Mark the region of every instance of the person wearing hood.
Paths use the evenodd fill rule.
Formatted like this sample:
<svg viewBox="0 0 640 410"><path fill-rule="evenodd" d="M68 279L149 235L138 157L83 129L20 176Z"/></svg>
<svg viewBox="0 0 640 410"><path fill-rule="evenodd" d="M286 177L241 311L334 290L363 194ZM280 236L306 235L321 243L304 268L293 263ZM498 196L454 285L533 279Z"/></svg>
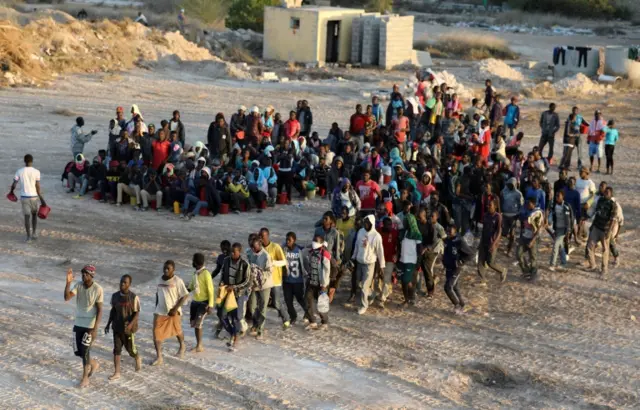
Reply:
<svg viewBox="0 0 640 410"><path fill-rule="evenodd" d="M332 212L336 215L341 215L342 208L345 207L348 209L348 217L354 217L360 211L361 203L360 199L356 191L352 188L351 183L348 178L342 178L332 194Z"/></svg>
<svg viewBox="0 0 640 410"><path fill-rule="evenodd" d="M427 171L423 173L421 180L417 184L418 191L421 193L422 199L426 204L429 200L429 196L437 189L433 184L433 180L432 176L430 172Z"/></svg>
<svg viewBox="0 0 640 410"><path fill-rule="evenodd" d="M180 118L180 112L177 110L173 110L172 117L169 121L169 127L170 131L174 131L177 132L180 141L183 147L185 143L185 128Z"/></svg>
<svg viewBox="0 0 640 410"><path fill-rule="evenodd" d="M245 134L248 139L248 143L253 144L254 147L260 147L262 141L263 135L262 137L263 128L262 121L259 108L256 106L252 106L250 114L246 118Z"/></svg>
<svg viewBox="0 0 640 410"><path fill-rule="evenodd" d="M68 173L68 180L69 188L66 193L74 193L76 185L80 185L81 187L78 195L74 196L74 199L78 199L82 197L86 192L88 185L88 179L87 177L89 169L89 163L85 159L82 153L75 155L75 160L71 168Z"/></svg>
<svg viewBox="0 0 640 410"><path fill-rule="evenodd" d="M268 184L267 180L259 166L259 162L255 160L251 162L251 167L246 176L248 182L250 194L258 208L257 212L261 214L262 210L259 205L268 198Z"/></svg>
<svg viewBox="0 0 640 410"><path fill-rule="evenodd" d="M230 130L232 137L234 137L241 148L245 147L247 142L245 138L245 130L247 123L247 118L245 114L246 108L243 104L238 109L237 113L233 114L230 121Z"/></svg>
<svg viewBox="0 0 640 410"><path fill-rule="evenodd" d="M182 209L182 214L179 218L189 220L200 214L198 213L202 207L208 208L210 204L206 201L201 200L199 194L201 189L206 189L206 185L210 177L211 172L209 168L203 167L200 171L200 177L198 178L197 185L195 190L195 194L190 193L186 194L183 204ZM192 212L189 212L190 207L192 202L196 205Z"/></svg>
<svg viewBox="0 0 640 410"><path fill-rule="evenodd" d="M107 149L110 156L113 155L111 152L112 147L119 138L122 130L126 129L126 121L124 117L124 111L123 107L119 106L116 109L116 117L110 120L109 125L109 135Z"/></svg>
<svg viewBox="0 0 640 410"><path fill-rule="evenodd" d="M318 312L317 306L319 297L322 293L326 293L330 284L331 260L331 255L327 249L323 237L319 235L315 235L309 250L308 248L304 255L305 264L305 269L308 275L306 283L305 299L308 313L309 324L305 330L312 330L319 329L326 330L329 322L328 313L324 313ZM316 311L321 319L321 325L319 328L316 321Z"/></svg>
<svg viewBox="0 0 640 410"><path fill-rule="evenodd" d="M300 136L308 137L311 133L311 128L313 124L313 118L312 113L307 100L303 100L301 103L301 107L297 110L296 116L300 124Z"/></svg>
<svg viewBox="0 0 640 410"><path fill-rule="evenodd" d="M83 117L76 117L76 123L71 129L71 151L75 160L78 154L82 154L84 149L85 144L88 143L97 132L97 130L93 130L89 133L84 133L83 127L85 124Z"/></svg>
<svg viewBox="0 0 640 410"><path fill-rule="evenodd" d="M344 167L344 160L342 156L336 156L333 161L329 172L328 185L328 190L330 197L336 189L339 188L340 183L343 178L349 178L351 173L348 173Z"/></svg>
<svg viewBox="0 0 640 410"><path fill-rule="evenodd" d="M329 145L329 150L333 152L338 152L338 146L339 142L343 140L344 134L342 130L338 125L338 123L334 122L329 130L328 135L322 142Z"/></svg>
<svg viewBox="0 0 640 410"><path fill-rule="evenodd" d="M385 261L383 245L381 236L375 229L375 215L367 215L363 221L363 227L358 233L355 242L352 258L358 263L356 271L360 296L360 307L358 311L359 315L365 314L369 305L369 297L372 291L372 285L376 264L383 272L386 266Z"/></svg>
<svg viewBox="0 0 640 410"><path fill-rule="evenodd" d="M507 182L506 186L501 193L501 205L503 220L502 234L508 238L508 242L506 254L509 255L513 246L515 239L515 234L516 224L524 203L524 198L521 192L517 188L517 179L512 177Z"/></svg>
<svg viewBox="0 0 640 410"><path fill-rule="evenodd" d="M266 147L272 149L270 150L265 149L263 152L263 156L261 159L261 170L267 181L268 191L268 205L272 207L275 206L277 194L278 194L277 185L278 178L277 173L271 164L272 164L271 152L274 148L271 146Z"/></svg>
<svg viewBox="0 0 640 410"><path fill-rule="evenodd" d="M129 134L133 135L135 129L136 123L140 123L140 128L142 133L148 132L147 126L144 122L144 119L137 105L133 104L131 108L131 113L132 117L126 124L126 129Z"/></svg>

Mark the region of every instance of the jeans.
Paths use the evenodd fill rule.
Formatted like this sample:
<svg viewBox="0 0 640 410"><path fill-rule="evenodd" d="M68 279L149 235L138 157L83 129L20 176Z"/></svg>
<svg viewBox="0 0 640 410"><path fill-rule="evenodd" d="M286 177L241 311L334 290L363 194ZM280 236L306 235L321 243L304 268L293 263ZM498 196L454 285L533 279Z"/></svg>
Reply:
<svg viewBox="0 0 640 410"><path fill-rule="evenodd" d="M369 264L359 263L356 271L358 283L358 287L360 291L360 303L361 307L367 308L369 305L369 297L372 291L372 284L374 276L376 263Z"/></svg>
<svg viewBox="0 0 640 410"><path fill-rule="evenodd" d="M533 246L529 247L531 240L523 237L521 237L516 251L516 255L518 260L518 263L524 275L532 275L532 278L536 276L537 272L537 267L536 267L538 248L539 244L539 240L537 237ZM529 262L525 261L525 253L527 253L529 257Z"/></svg>
<svg viewBox="0 0 640 410"><path fill-rule="evenodd" d="M552 158L554 153L554 149L555 135L551 134L545 134L543 133L540 138L539 144L539 148L540 154L542 157L544 148L548 143L549 147L547 158L550 159Z"/></svg>
<svg viewBox="0 0 640 410"><path fill-rule="evenodd" d="M88 186L88 179L85 174L79 177L74 174L70 172L68 175L68 179L70 190L74 190L77 184L81 185L80 191L79 193L81 196L85 194L87 190Z"/></svg>
<svg viewBox="0 0 640 410"><path fill-rule="evenodd" d="M317 302L320 292L320 286L316 285L307 284L306 289L305 296L306 304L308 308L308 318L310 323L316 323L316 313L318 313L321 319L321 324L328 324L329 320L328 317L328 313L321 313L317 311Z"/></svg>
<svg viewBox="0 0 640 410"><path fill-rule="evenodd" d="M516 127L515 125L509 125L505 123L504 124L504 129L507 130L508 128L509 132L509 136L512 137L514 136Z"/></svg>
<svg viewBox="0 0 640 410"><path fill-rule="evenodd" d="M582 163L581 144L582 136L578 135L580 136L577 136L575 142L575 146L574 148L577 153L578 161L578 169L582 167Z"/></svg>
<svg viewBox="0 0 640 410"><path fill-rule="evenodd" d="M266 312L268 305L271 288L261 290L252 292L250 298L250 309L252 313L253 321L253 328L257 329L260 333L264 328L264 323L266 319Z"/></svg>
<svg viewBox="0 0 640 410"><path fill-rule="evenodd" d="M560 254L561 263L564 267L567 263L567 256L564 247L566 232L566 228L561 228L556 230L555 235L550 262L550 266L556 266L557 262L558 254Z"/></svg>
<svg viewBox="0 0 640 410"><path fill-rule="evenodd" d="M286 307L283 303L283 290L282 286L275 286L271 288L271 292L270 296L273 303L273 307L278 311L280 318L282 318L283 322L286 322L290 320L288 311L287 311Z"/></svg>
<svg viewBox="0 0 640 410"><path fill-rule="evenodd" d="M284 293L284 297L288 312L291 322L297 321L297 312L294 305L294 298L302 308L304 312L306 317L308 318L308 313L307 306L305 302L305 294L304 283L288 283L284 282L282 288Z"/></svg>
<svg viewBox="0 0 640 410"><path fill-rule="evenodd" d="M196 204L194 209L192 213L194 215L199 215L199 212L202 207L208 207L208 203L206 201L202 201L197 197L191 194L186 194L183 205L182 210L183 213L189 212L188 211L192 202Z"/></svg>
<svg viewBox="0 0 640 410"><path fill-rule="evenodd" d="M447 295L456 308L457 306L463 307L465 303L463 299L458 286L460 274L460 268L456 267L455 269L447 268L446 271L446 280L444 286L444 290Z"/></svg>
<svg viewBox="0 0 640 410"><path fill-rule="evenodd" d="M223 307L218 307L218 316L221 321L224 328L232 337L243 331L242 326L242 321L244 318L246 303L248 298L247 294L242 296L237 296L236 298L238 307L235 311L229 312L225 312Z"/></svg>

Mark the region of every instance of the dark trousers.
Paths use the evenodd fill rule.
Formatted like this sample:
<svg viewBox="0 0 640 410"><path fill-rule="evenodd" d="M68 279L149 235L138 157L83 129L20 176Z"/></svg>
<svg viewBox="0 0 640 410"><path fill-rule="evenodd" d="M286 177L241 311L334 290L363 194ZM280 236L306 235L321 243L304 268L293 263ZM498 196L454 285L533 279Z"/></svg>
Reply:
<svg viewBox="0 0 640 410"><path fill-rule="evenodd" d="M563 156L560 165L561 168L570 168L571 164L572 153L574 149L574 147L570 146L565 146L563 150Z"/></svg>
<svg viewBox="0 0 640 410"><path fill-rule="evenodd" d="M292 322L297 320L297 314L296 310L294 306L294 297L298 304L302 307L306 317L308 317L307 309L305 300L304 283L288 283L284 282L283 285L284 297L287 308L290 318Z"/></svg>
<svg viewBox="0 0 640 410"><path fill-rule="evenodd" d="M255 191L250 192L250 197L254 200L256 207L258 207L259 208L261 203L266 200L267 196L265 193L259 190L255 190Z"/></svg>
<svg viewBox="0 0 640 410"><path fill-rule="evenodd" d="M291 195L293 183L293 171L287 172L278 172L277 189L278 193L283 192L283 186L285 189L287 194L288 200L291 200Z"/></svg>
<svg viewBox="0 0 640 410"><path fill-rule="evenodd" d="M458 286L460 274L460 269L457 267L452 269L447 267L446 272L446 280L444 286L444 290L447 295L453 304L456 306L464 307L465 303L463 299Z"/></svg>
<svg viewBox="0 0 640 410"><path fill-rule="evenodd" d="M354 265L351 275L351 296L353 296L357 294L357 281L358 283L357 277L357 273L356 275L358 263L355 261L353 261Z"/></svg>
<svg viewBox="0 0 640 410"><path fill-rule="evenodd" d="M328 324L328 313L323 313L317 312L317 302L320 292L320 286L308 284L306 288L305 297L306 304L308 308L308 314L310 323L315 323L316 319L315 317L316 313L320 316L322 324Z"/></svg>
<svg viewBox="0 0 640 410"><path fill-rule="evenodd" d="M540 155L543 156L543 151L544 147L548 144L549 145L549 149L547 158L549 158L549 159L553 157L554 149L555 136L552 134L542 134L540 138L539 145L539 147Z"/></svg>
<svg viewBox="0 0 640 410"><path fill-rule="evenodd" d="M606 166L607 170L614 167L614 161L613 157L614 153L615 145L605 145Z"/></svg>

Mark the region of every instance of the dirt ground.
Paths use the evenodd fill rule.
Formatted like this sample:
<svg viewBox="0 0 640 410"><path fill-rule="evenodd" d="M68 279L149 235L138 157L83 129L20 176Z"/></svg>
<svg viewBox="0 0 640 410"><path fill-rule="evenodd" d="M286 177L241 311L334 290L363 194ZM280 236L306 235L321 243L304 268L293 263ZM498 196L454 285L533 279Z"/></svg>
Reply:
<svg viewBox="0 0 640 410"><path fill-rule="evenodd" d="M59 179L64 165L70 159L69 132L76 115L83 115L88 128L100 131L84 150L89 159L106 146L107 126L116 106L138 104L148 123L168 118L173 109L180 109L190 144L204 137L209 124L219 110L229 116L239 104L265 106L271 102L280 113L290 110L298 99L308 99L314 111L314 127L324 136L333 120L345 125L356 102L365 102L358 90L376 85L347 82L267 84L207 79L177 71L154 72L138 70L117 75L64 77L47 89L1 89L0 98L5 117L1 129L3 145L0 178L9 184L25 153L34 154L36 167L41 170L44 194L53 211L42 224L37 244L25 245L19 207L6 201L0 210L0 400L5 408L90 409L125 408L465 408L484 409L637 408L640 398L640 329L639 325L640 237L636 228L640 210L639 185L637 93L557 101L563 120L572 105L579 104L585 114L600 106L606 118L616 117L622 138L616 150L616 176L593 175L597 184L603 178L613 185L625 211L626 225L620 237L621 265L605 280L572 264L582 262L582 249L571 254L571 270L561 273L548 272L549 240L546 236L539 257L542 275L539 284L523 283L513 260L498 260L509 268L509 279L502 285L493 277L487 288L477 287L475 271L466 267L461 288L473 309L467 316L456 317L442 289L442 271L433 303L420 298L415 309L400 310L400 290L396 288L386 311L372 307L365 316L357 316L354 307L344 305L350 291L346 277L330 314L331 325L327 332L308 333L297 326L285 333L275 311L269 311L264 342L245 337L236 353L227 353L223 341L213 340L213 318L206 321L204 354L188 353L183 361L173 356L178 344L170 341L165 346L165 367L148 367L154 353L151 332L155 285L165 259L175 259L180 277L189 280L191 254L204 251L211 269L221 239L245 243L248 234L266 225L277 243L292 229L304 244L311 240L313 223L329 205L321 199L256 213L181 221L174 214L136 213L129 207L118 208L89 199L75 200L65 193ZM82 368L70 345L75 305L62 301L66 269L71 266L77 272L87 262L97 265L97 282L104 287L106 303L124 273L133 274L133 289L143 302L140 329L136 339L145 364L141 372L133 373L133 360L123 356L123 377L114 383L106 380L113 370L111 336L100 335L91 352L103 365L86 390L76 388ZM536 142L538 116L549 101L526 100L522 104L527 149ZM183 319L188 348L194 347L194 336ZM67 109L69 116L54 114Z"/></svg>

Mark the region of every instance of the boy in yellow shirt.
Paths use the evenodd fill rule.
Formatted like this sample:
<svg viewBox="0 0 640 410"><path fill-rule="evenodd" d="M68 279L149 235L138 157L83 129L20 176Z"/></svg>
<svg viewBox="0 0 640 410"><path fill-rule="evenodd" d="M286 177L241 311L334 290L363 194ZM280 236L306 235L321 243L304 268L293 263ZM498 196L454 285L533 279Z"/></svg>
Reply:
<svg viewBox="0 0 640 410"><path fill-rule="evenodd" d="M275 309L278 310L279 314L283 321L283 327L286 331L290 326L290 318L287 310L283 302L282 273L282 269L287 267L287 261L286 256L282 248L279 244L270 241L269 232L268 228L262 228L260 231L260 238L264 249L269 255L272 261L272 276L273 286L271 289L271 298L274 304Z"/></svg>
<svg viewBox="0 0 640 410"><path fill-rule="evenodd" d="M192 294L192 301L190 307L190 321L191 327L195 329L195 333L197 344L195 350L196 353L203 351L202 340L202 327L206 315L212 312L214 307L214 286L210 272L205 267L205 256L201 253L195 253L193 256L192 265L196 270L190 283L189 290Z"/></svg>

